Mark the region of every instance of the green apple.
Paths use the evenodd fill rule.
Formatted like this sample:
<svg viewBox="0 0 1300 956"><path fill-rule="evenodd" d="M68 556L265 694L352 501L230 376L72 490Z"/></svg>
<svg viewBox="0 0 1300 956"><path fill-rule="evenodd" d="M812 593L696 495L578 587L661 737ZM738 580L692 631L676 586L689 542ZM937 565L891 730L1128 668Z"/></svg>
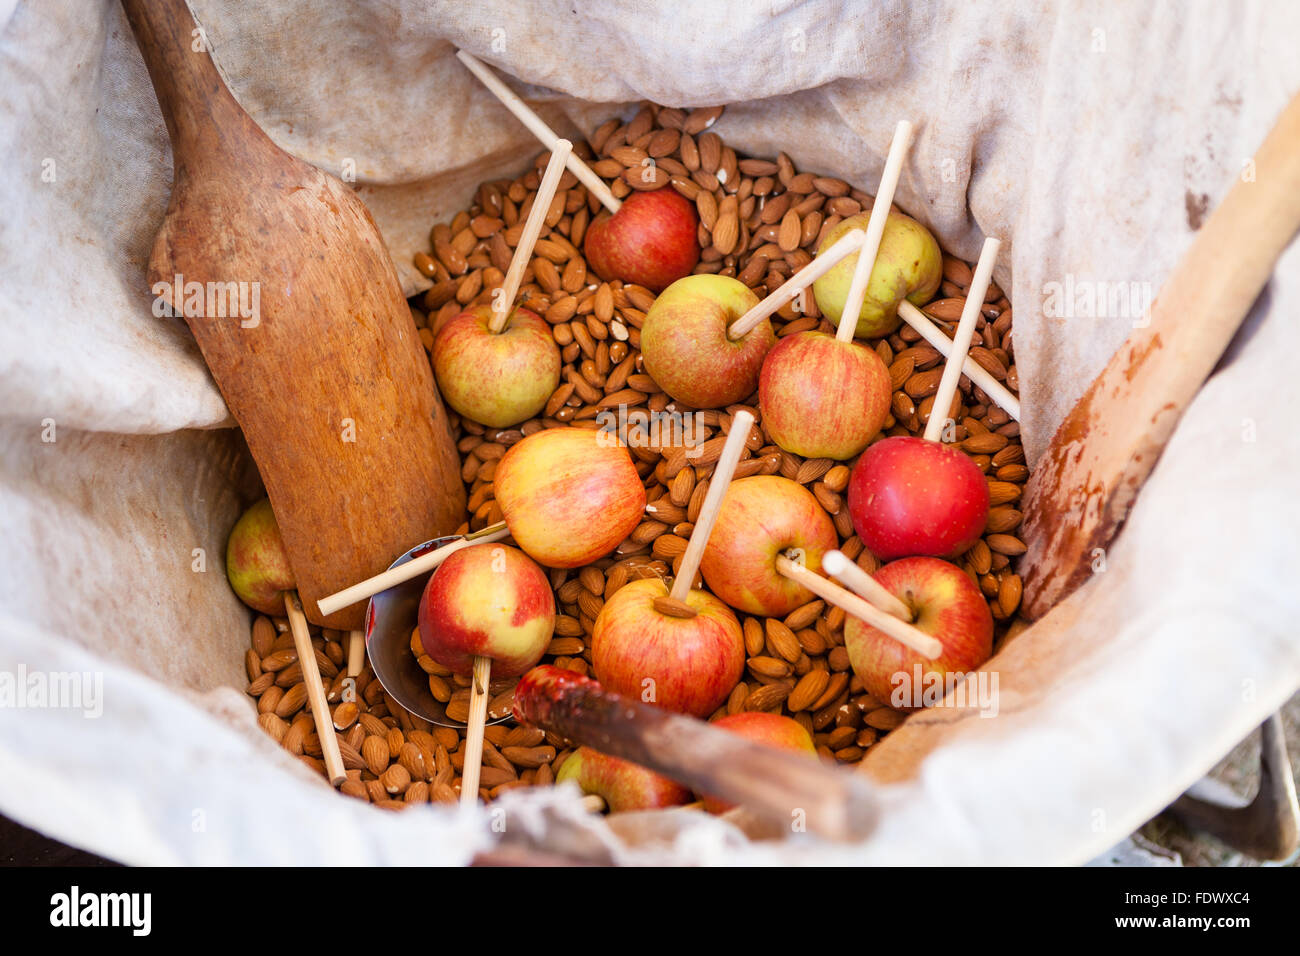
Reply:
<svg viewBox="0 0 1300 956"><path fill-rule="evenodd" d="M282 616L285 612L282 593L295 587L295 580L269 499L264 498L249 508L237 521L228 538L226 554L227 577L236 594L244 603L263 614Z"/></svg>
<svg viewBox="0 0 1300 956"><path fill-rule="evenodd" d="M892 208L889 213L858 320L856 337L872 338L890 334L898 328L898 306L905 297L917 307L927 302L935 295L942 281L942 256L937 242L924 225ZM855 253L848 256L814 282L813 289L818 307L833 324L839 323L859 256ZM866 229L871 215L869 209L845 219L829 231L819 249L819 255L853 229Z"/></svg>
<svg viewBox="0 0 1300 956"><path fill-rule="evenodd" d="M687 804L692 798L688 789L635 763L609 756L584 746L577 750L566 759L556 776L557 785L571 779L587 794L595 794L602 798L611 812L654 809Z"/></svg>

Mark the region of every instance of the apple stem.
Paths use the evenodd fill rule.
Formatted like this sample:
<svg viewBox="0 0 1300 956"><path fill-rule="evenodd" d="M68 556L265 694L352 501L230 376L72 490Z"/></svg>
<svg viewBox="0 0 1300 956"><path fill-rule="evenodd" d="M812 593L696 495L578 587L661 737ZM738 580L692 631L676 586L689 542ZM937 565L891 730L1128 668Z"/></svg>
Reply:
<svg viewBox="0 0 1300 956"><path fill-rule="evenodd" d="M508 537L510 533L505 521L501 521L400 565L320 599L317 603L322 615L327 616L353 604L366 600L381 592L434 569L453 553L475 543L491 543Z"/></svg>
<svg viewBox="0 0 1300 956"><path fill-rule="evenodd" d="M669 597L683 604L689 594L721 506L722 501L744 449L756 418L748 409L741 409L733 415L728 436L715 468L686 550L683 554Z"/></svg>
<svg viewBox="0 0 1300 956"><path fill-rule="evenodd" d="M1020 402L1012 393L985 369L967 355L962 366L963 373L988 395L990 399L1015 420L1020 421ZM952 353L953 342L924 313L905 298L899 305L899 316L946 358Z"/></svg>
<svg viewBox="0 0 1300 956"><path fill-rule="evenodd" d="M462 777L461 806L473 806L477 803L489 693L491 669L491 658L483 656L474 657L469 710L466 732Z"/></svg>
<svg viewBox="0 0 1300 956"><path fill-rule="evenodd" d="M969 350L1000 246L999 239L990 237L985 240L969 289L961 317L953 338L951 351L947 359L939 386L933 398L933 402L923 437L930 441L939 441L948 418L952 401L958 387L963 365Z"/></svg>
<svg viewBox="0 0 1300 956"><path fill-rule="evenodd" d="M943 654L943 645L935 638L924 633L914 626L876 607L850 591L779 554L776 559L776 568L778 572L796 582L823 599L873 627L929 660L934 660Z"/></svg>
<svg viewBox="0 0 1300 956"><path fill-rule="evenodd" d="M349 645L347 665L347 674L351 677L359 676L364 667L365 655L365 645L364 632L360 630L350 630L349 635Z"/></svg>
<svg viewBox="0 0 1300 956"><path fill-rule="evenodd" d="M564 170L567 157L571 154L572 144L566 139L556 139L550 157L502 285L493 297L492 317L488 328L494 334L499 334L504 328L541 231Z"/></svg>
<svg viewBox="0 0 1300 956"><path fill-rule="evenodd" d="M912 623L914 618L910 608L902 601L839 550L832 550L823 555L822 568L834 578L881 610L907 623Z"/></svg>
<svg viewBox="0 0 1300 956"><path fill-rule="evenodd" d="M775 313L804 289L820 278L848 255L860 248L867 235L863 230L853 229L829 248L815 257L813 261L795 273L776 290L757 304L729 326L727 332L728 339L738 341Z"/></svg>
<svg viewBox="0 0 1300 956"><path fill-rule="evenodd" d="M866 230L866 238L859 253L849 290L835 335L840 342L849 342L853 340L870 279L902 169L911 143L913 128L910 122L903 120L897 124Z"/></svg>
<svg viewBox="0 0 1300 956"><path fill-rule="evenodd" d="M459 49L456 55L466 66L509 111L553 153L559 137L536 113L484 64L472 55ZM578 157L570 154L566 160L568 167L590 192L612 213L617 213L621 206L620 200L614 196L608 185L588 166Z"/></svg>
<svg viewBox="0 0 1300 956"><path fill-rule="evenodd" d="M297 592L288 589L283 595L285 610L311 708L313 721L322 747L322 754L328 778L333 786L337 787L347 778L325 691L304 613Z"/></svg>

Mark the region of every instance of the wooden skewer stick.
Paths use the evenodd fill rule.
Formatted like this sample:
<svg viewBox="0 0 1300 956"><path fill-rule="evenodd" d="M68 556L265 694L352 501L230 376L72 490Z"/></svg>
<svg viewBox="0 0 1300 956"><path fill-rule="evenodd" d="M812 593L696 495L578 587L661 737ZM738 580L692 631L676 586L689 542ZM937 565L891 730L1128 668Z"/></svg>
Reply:
<svg viewBox="0 0 1300 956"><path fill-rule="evenodd" d="M848 343L853 340L861 310L902 169L911 143L913 130L911 122L904 120L897 124L867 227L865 240L859 252L851 283L837 330L837 340Z"/></svg>
<svg viewBox="0 0 1300 956"><path fill-rule="evenodd" d="M1020 401L1008 389L968 355L963 362L962 371L994 402L1016 420L1020 421ZM952 341L919 309L905 298L899 305L899 316L946 358L952 352Z"/></svg>
<svg viewBox="0 0 1300 956"><path fill-rule="evenodd" d="M571 155L572 143L565 139L557 139L552 147L551 155L534 198L532 207L526 220L502 286L493 296L493 313L489 328L493 334L500 334L512 310L525 272L528 266L564 169L566 160Z"/></svg>
<svg viewBox="0 0 1300 956"><path fill-rule="evenodd" d="M824 252L818 255L806 266L795 273L776 290L731 324L727 331L727 337L734 342L741 339L832 268L847 256L861 247L866 237L864 230L854 229L844 236Z"/></svg>
<svg viewBox="0 0 1300 956"><path fill-rule="evenodd" d="M513 114L553 153L559 137L537 114L484 64L475 57L462 50L458 50L456 55L502 104ZM590 192L612 213L617 213L622 202L615 197L606 183L577 156L570 154L566 160L567 166Z"/></svg>
<svg viewBox="0 0 1300 956"><path fill-rule="evenodd" d="M836 549L828 552L822 558L822 568L848 588L881 610L907 623L911 623L914 616L906 604L840 551Z"/></svg>
<svg viewBox="0 0 1300 956"><path fill-rule="evenodd" d="M848 590L782 555L777 555L776 566L778 572L796 581L815 594L891 637L931 661L943 654L943 645L935 638L922 632L912 625L880 609Z"/></svg>
<svg viewBox="0 0 1300 956"><path fill-rule="evenodd" d="M514 711L516 718L618 758L639 764L695 790L749 808L755 815L787 832L795 820L806 822L807 828L831 839L858 840L870 834L878 814L873 789L861 775L825 765L802 754L756 743L702 721L605 690L596 682L568 670L543 665L526 672L516 689Z"/></svg>
<svg viewBox="0 0 1300 956"><path fill-rule="evenodd" d="M673 601L684 603L689 594L726 492L755 421L754 415L743 408L733 416L729 433L710 481L709 488L680 564L669 596Z"/></svg>
<svg viewBox="0 0 1300 956"><path fill-rule="evenodd" d="M365 655L365 647L364 632L360 630L352 630L349 634L349 645L347 665L347 674L351 677L359 676L364 667Z"/></svg>
<svg viewBox="0 0 1300 956"><path fill-rule="evenodd" d="M462 775L461 806L474 806L477 802L483 750L484 735L489 699L489 687L491 672L491 659L487 657L474 657L473 670L465 746L465 756Z"/></svg>
<svg viewBox="0 0 1300 956"><path fill-rule="evenodd" d="M583 797L581 801L584 807L588 812L595 813L602 813L607 807L606 801L600 796L596 794L588 794Z"/></svg>
<svg viewBox="0 0 1300 956"><path fill-rule="evenodd" d="M1000 246L999 239L988 237L985 241L968 292L964 307L932 406L931 412L923 437L931 442L940 440L952 401L958 387L963 365L967 355L985 295L992 278L992 273Z"/></svg>
<svg viewBox="0 0 1300 956"><path fill-rule="evenodd" d="M308 628L308 623L303 613L299 597L295 591L285 591L283 596L285 609L311 707L313 720L321 745L327 776L333 786L337 787L346 779L346 775L321 676Z"/></svg>
<svg viewBox="0 0 1300 956"><path fill-rule="evenodd" d="M436 568L450 555L472 544L489 543L501 540L510 535L505 521L501 521L411 560L321 599L318 604L323 615L329 615L342 608L368 599L372 596Z"/></svg>

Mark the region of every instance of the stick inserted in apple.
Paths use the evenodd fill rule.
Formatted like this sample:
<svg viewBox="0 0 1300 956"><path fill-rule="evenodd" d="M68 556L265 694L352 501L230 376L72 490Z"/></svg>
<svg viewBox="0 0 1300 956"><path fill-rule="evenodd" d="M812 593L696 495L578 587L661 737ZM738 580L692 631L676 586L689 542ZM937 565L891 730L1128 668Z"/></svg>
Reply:
<svg viewBox="0 0 1300 956"><path fill-rule="evenodd" d="M247 510L236 523L228 538L226 554L227 576L237 596L253 609L266 614L278 614L282 609L287 617L306 688L313 720L320 742L328 780L337 787L347 778L314 648L295 586L295 581L279 529L268 498L262 499Z"/></svg>
<svg viewBox="0 0 1300 956"><path fill-rule="evenodd" d="M963 365L1000 245L997 239L989 238L985 242L923 437L894 436L875 443L865 451L853 469L847 495L849 512L855 529L869 550L884 562L910 555L954 557L971 547L986 528L990 500L985 477L967 454L940 441L962 372Z"/></svg>
<svg viewBox="0 0 1300 956"><path fill-rule="evenodd" d="M588 264L604 280L618 279L641 285L657 293L693 271L701 255L698 236L699 219L694 205L670 186L635 192L624 201L617 199L603 180L575 154L567 158L568 167L605 209L588 227L583 250ZM547 148L553 151L558 135L481 61L461 49L456 56Z"/></svg>
<svg viewBox="0 0 1300 956"><path fill-rule="evenodd" d="M764 426L774 441L788 451L805 456L844 460L860 453L881 428L889 413L892 388L888 370L875 351L854 341L860 313L911 138L911 123L899 122L886 162L875 204L880 213L869 218L835 336L810 331L788 336L770 351L761 371L759 393Z"/></svg>
<svg viewBox="0 0 1300 956"><path fill-rule="evenodd" d="M490 678L518 676L535 665L542 657L551 638L555 619L554 596L546 573L520 550L500 544L477 544L455 552L443 562L427 583L419 605L420 641L429 657L458 674L472 677L461 792L461 805L472 805L477 801Z"/></svg>
<svg viewBox="0 0 1300 956"><path fill-rule="evenodd" d="M502 285L493 295L493 305L473 307L449 320L436 334L432 349L434 375L445 401L460 415L490 427L503 428L525 421L540 412L560 382L561 356L548 324L533 312L513 306L571 149L569 141L558 139L555 144Z"/></svg>
<svg viewBox="0 0 1300 956"><path fill-rule="evenodd" d="M692 586L734 472L756 419L744 409L736 412L687 547L680 560L671 590L655 577L628 582L607 600L594 623L592 638L592 664L597 679L610 690L679 712L704 717L723 704L743 673L745 657L743 633L737 618L721 599Z"/></svg>

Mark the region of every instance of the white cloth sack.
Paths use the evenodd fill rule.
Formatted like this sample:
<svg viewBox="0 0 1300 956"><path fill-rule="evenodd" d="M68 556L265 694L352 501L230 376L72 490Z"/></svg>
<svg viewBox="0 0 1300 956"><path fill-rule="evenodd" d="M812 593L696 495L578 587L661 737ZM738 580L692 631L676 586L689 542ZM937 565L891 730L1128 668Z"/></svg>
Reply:
<svg viewBox="0 0 1300 956"><path fill-rule="evenodd" d="M1129 282L1156 291L1204 215L1239 173L1300 80L1300 12L1284 1L1143 8L1092 1L1066 3L663 2L328 3L321 0L194 0L195 12L235 97L283 148L336 173L353 168L410 293L421 285L409 262L432 226L466 205L478 181L525 168L540 147L451 56L458 44L518 78L516 86L560 132L579 137L644 98L682 107L732 103L715 128L737 150L767 157L784 148L801 168L838 175L873 192L896 120L911 118L918 132L895 202L930 226L946 249L971 260L986 234L1004 239L997 280L1012 293L1028 455L1036 459L1068 408L1133 326L1133 314L1097 318L1084 299L1056 309L1049 290ZM95 707L0 707L0 812L61 840L129 863L461 863L502 837L484 809L471 820L437 807L393 816L336 796L261 734L242 688L248 617L222 576L223 541L251 479L239 437L183 323L151 315L143 268L170 191L170 154L160 113L125 18L114 0L11 0L0 5L0 136L6 160L0 262L0 676L86 672L103 684ZM1300 396L1290 357L1300 349L1300 248L1292 246L1225 362L1189 409L1107 562L1107 570L988 665L1000 675L1000 714L993 720L941 709L914 718L871 753L865 767L880 782L881 824L863 845L829 847L810 837L757 845L701 814L668 814L632 841L576 812L571 792L513 795L506 805L506 836L613 861L947 863L1081 862L1099 853L1163 807L1300 686L1297 503L1300 440L1290 418Z"/></svg>

